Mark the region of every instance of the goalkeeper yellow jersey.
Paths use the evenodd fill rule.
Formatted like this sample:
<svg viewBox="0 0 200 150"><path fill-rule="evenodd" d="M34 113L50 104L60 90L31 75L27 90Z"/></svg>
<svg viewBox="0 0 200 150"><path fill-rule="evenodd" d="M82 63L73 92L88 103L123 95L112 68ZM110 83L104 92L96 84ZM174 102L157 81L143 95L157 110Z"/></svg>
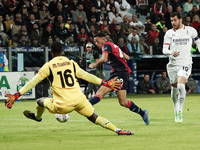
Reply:
<svg viewBox="0 0 200 150"><path fill-rule="evenodd" d="M33 77L33 79L24 86L20 91L21 94L24 94L32 88L41 81L46 78L49 80L52 90L53 98L56 99L66 102L68 102L72 103L72 101L75 101L83 94L81 90L78 82L77 77L86 80L95 84L99 84L100 86L101 80L101 79L93 75L88 73L79 67L77 63L75 61L71 60L70 61L67 57L61 56L57 56L59 57L55 57L50 61L44 64L37 74Z"/></svg>

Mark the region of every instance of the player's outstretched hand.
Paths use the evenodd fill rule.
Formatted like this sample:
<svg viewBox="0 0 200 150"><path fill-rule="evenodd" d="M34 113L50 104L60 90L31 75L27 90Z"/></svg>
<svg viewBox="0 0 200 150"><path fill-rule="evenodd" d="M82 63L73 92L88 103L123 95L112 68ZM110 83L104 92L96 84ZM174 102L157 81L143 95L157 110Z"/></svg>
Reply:
<svg viewBox="0 0 200 150"><path fill-rule="evenodd" d="M21 96L21 93L19 92L16 93L11 95L12 94L5 94L5 97L8 97L6 101L5 102L5 106L10 109L11 109L14 103L17 99L18 98Z"/></svg>
<svg viewBox="0 0 200 150"><path fill-rule="evenodd" d="M111 88L111 89L116 91L121 89L122 83L120 81L116 81L117 77L114 78L108 81L102 80L102 81L101 85L106 86L110 88Z"/></svg>

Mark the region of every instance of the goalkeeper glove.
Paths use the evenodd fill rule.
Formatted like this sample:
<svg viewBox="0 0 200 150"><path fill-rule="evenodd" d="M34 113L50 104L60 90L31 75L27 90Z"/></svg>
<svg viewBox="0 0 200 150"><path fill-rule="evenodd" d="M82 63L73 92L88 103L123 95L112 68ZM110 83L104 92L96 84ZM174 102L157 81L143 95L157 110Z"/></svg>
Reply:
<svg viewBox="0 0 200 150"><path fill-rule="evenodd" d="M11 95L12 94L5 94L5 97L8 97L6 101L5 102L5 106L10 109L11 109L14 103L21 95L21 93L19 92L16 93Z"/></svg>
<svg viewBox="0 0 200 150"><path fill-rule="evenodd" d="M122 85L120 81L116 81L117 77L115 77L115 78L108 81L104 80L101 81L101 85L106 86L112 89L112 90L116 90L114 91L120 90Z"/></svg>

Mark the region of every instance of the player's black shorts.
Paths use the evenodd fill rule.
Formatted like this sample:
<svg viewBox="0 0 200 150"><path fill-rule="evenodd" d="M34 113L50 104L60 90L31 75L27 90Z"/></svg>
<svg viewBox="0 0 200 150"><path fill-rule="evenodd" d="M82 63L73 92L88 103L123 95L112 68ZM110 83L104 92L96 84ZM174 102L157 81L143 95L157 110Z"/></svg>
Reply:
<svg viewBox="0 0 200 150"><path fill-rule="evenodd" d="M128 72L124 71L126 72L114 72L110 74L110 76L109 80L115 78L117 75L118 79L117 80L122 82L122 88L120 89L124 90L128 90L127 89L128 84L129 76Z"/></svg>

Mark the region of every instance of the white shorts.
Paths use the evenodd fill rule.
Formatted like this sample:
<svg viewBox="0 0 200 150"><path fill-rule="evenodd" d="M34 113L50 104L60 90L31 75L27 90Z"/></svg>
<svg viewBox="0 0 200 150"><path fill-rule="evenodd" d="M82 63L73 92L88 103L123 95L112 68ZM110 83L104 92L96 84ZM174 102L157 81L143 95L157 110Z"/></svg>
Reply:
<svg viewBox="0 0 200 150"><path fill-rule="evenodd" d="M182 76L186 78L186 81L189 77L191 73L192 67L192 65L191 64L183 65L175 65L168 63L167 66L167 71L170 81L171 84L173 84L177 82L178 80L178 76Z"/></svg>

